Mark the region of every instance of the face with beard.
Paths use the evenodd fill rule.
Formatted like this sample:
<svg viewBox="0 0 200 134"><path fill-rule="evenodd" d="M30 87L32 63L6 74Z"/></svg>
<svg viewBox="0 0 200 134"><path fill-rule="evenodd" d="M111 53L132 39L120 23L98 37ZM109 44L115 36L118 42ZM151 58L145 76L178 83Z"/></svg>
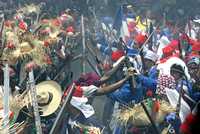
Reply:
<svg viewBox="0 0 200 134"><path fill-rule="evenodd" d="M172 75L177 83L183 76L184 74L184 68L183 70L182 66L175 64L173 65L172 66L170 70L171 77Z"/></svg>
<svg viewBox="0 0 200 134"><path fill-rule="evenodd" d="M188 69L189 73L194 80L197 81L198 81L199 77L198 74L199 70L199 66L198 65L194 63L190 63L189 65L188 63Z"/></svg>
<svg viewBox="0 0 200 134"><path fill-rule="evenodd" d="M149 73L148 72L151 68L151 67L155 65L155 61L154 63L153 61L148 59L144 59L145 69L145 73Z"/></svg>

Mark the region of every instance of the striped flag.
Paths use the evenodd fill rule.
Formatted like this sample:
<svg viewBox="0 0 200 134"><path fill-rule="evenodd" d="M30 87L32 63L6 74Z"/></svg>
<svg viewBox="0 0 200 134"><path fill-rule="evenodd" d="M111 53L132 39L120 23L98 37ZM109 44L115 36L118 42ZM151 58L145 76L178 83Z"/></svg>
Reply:
<svg viewBox="0 0 200 134"><path fill-rule="evenodd" d="M118 10L115 17L113 25L113 29L117 30L119 36L122 37L126 44L128 42L131 37L131 33L134 31L135 25L135 17L133 13L129 12L128 13L127 5L122 5Z"/></svg>

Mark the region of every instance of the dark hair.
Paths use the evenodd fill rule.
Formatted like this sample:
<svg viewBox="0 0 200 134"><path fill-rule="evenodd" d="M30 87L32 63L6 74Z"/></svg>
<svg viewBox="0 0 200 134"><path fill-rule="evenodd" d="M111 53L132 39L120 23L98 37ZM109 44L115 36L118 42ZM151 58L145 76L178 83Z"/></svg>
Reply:
<svg viewBox="0 0 200 134"><path fill-rule="evenodd" d="M173 64L171 67L170 73L172 71L180 73L182 75L186 74L184 72L184 70L182 66L177 64Z"/></svg>

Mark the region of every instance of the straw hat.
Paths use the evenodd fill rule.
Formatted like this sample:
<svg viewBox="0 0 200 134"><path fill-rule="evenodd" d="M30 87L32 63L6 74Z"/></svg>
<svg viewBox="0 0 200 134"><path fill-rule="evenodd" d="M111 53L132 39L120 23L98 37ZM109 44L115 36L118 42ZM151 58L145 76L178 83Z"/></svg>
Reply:
<svg viewBox="0 0 200 134"><path fill-rule="evenodd" d="M26 53L30 52L33 48L31 46L28 42L22 42L20 45L20 53Z"/></svg>
<svg viewBox="0 0 200 134"><path fill-rule="evenodd" d="M28 105L28 101L29 102L25 96L27 94L18 94L13 96L11 94L9 97L9 107L10 111L9 114L9 118L10 122L9 120L10 125L13 125L13 122L14 124L19 114L21 109L27 105ZM3 118L3 86L0 86L0 134L2 130Z"/></svg>
<svg viewBox="0 0 200 134"><path fill-rule="evenodd" d="M151 123L144 110L141 104L137 104L132 108L123 110L115 115L116 119L121 123L123 123L121 124L129 122L131 123L138 127L145 126L147 126L151 124ZM172 112L175 112L175 108L172 107L167 101L163 100L159 100L160 106L159 111L156 113L155 118L155 123L159 123L158 124L163 122L166 115ZM146 105L150 115L152 115L152 107L147 106L149 105L148 102L143 101L145 102L144 104Z"/></svg>
<svg viewBox="0 0 200 134"><path fill-rule="evenodd" d="M40 110L42 113L41 117L42 116L47 116L53 113L57 110L59 106L61 101L62 93L60 85L54 81L45 81L43 82L42 82L37 85L36 84L36 89L38 104L40 108L41 106L41 110Z"/></svg>

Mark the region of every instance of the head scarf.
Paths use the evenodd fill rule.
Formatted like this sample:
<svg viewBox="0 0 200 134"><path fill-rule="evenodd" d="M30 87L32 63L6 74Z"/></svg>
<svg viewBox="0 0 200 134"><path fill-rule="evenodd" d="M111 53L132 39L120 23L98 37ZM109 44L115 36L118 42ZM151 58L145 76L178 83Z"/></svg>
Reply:
<svg viewBox="0 0 200 134"><path fill-rule="evenodd" d="M148 59L154 61L152 62L156 62L158 58L158 55L152 51L150 50L146 51L146 52L144 56L145 59Z"/></svg>

